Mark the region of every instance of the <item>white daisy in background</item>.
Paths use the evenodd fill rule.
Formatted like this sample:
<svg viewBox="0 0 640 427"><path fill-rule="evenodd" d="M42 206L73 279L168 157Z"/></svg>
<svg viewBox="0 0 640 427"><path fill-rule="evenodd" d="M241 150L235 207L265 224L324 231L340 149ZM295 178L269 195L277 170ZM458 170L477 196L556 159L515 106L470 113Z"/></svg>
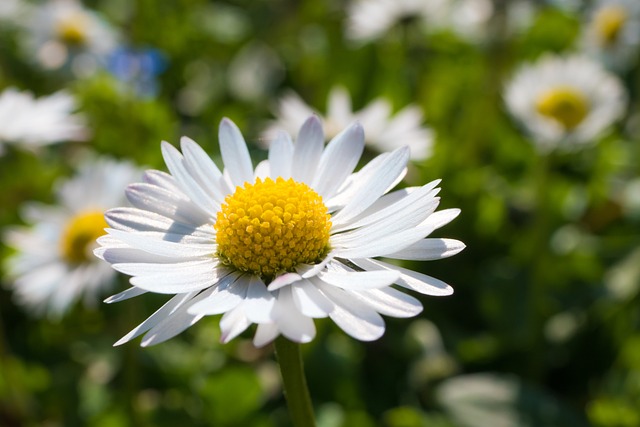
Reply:
<svg viewBox="0 0 640 427"><path fill-rule="evenodd" d="M585 53L601 61L612 69L621 70L627 68L638 60L638 49L640 45L640 2L636 0L599 0L590 11L590 19L584 30L581 41L582 47Z"/></svg>
<svg viewBox="0 0 640 427"><path fill-rule="evenodd" d="M122 187L139 179L142 172L130 163L101 158L94 161L88 161L81 166L76 176L62 183L57 190L58 205L52 206L32 203L27 205L21 216L31 225L9 229L5 235L5 243L14 248L16 252L6 260L6 272L13 282L12 287L16 301L37 315L49 314L53 317L59 317L78 299L83 295L85 304L95 304L106 288L111 287L115 275L113 270L92 255L92 251L97 246L96 239L103 234L107 225L104 218L104 210L120 205L125 201L122 192Z"/></svg>
<svg viewBox="0 0 640 427"><path fill-rule="evenodd" d="M353 0L347 10L347 16L345 32L346 38L357 43L369 42L382 37L394 26L406 20L415 20L417 26L428 32L439 31L445 29L450 30L469 41L475 42L486 35L488 22L493 15L493 3L489 0Z"/></svg>
<svg viewBox="0 0 640 427"><path fill-rule="evenodd" d="M99 66L104 65L108 57L118 45L115 32L106 22L94 12L84 7L78 0L50 0L37 8L27 25L29 36L26 41L28 49L43 67L49 69L58 69L68 66L75 75L82 77L89 75L95 71Z"/></svg>
<svg viewBox="0 0 640 427"><path fill-rule="evenodd" d="M439 9L445 7L447 0L353 0L348 7L345 34L348 39L357 42L368 42L380 38L394 26L406 19L415 19L420 22L424 22L429 16Z"/></svg>
<svg viewBox="0 0 640 427"><path fill-rule="evenodd" d="M426 19L429 31L446 30L451 31L465 40L469 42L474 42L484 41L488 35L489 26L489 22L493 15L494 10L492 0L447 0L445 6L435 9Z"/></svg>
<svg viewBox="0 0 640 427"><path fill-rule="evenodd" d="M248 102L260 102L272 95L274 88L283 80L285 67L277 53L267 45L259 42L251 42L242 48L234 57L229 64L227 74L227 86L231 95L238 99Z"/></svg>
<svg viewBox="0 0 640 427"><path fill-rule="evenodd" d="M154 170L146 172L143 183L130 185L125 192L134 207L111 209L105 216L110 226L95 253L119 271L130 276L133 287L109 298L107 302L119 301L148 292L175 295L161 308L115 344L122 344L146 332L142 346L152 345L171 338L208 315L221 314L221 341L230 341L254 323L258 324L253 343L262 347L280 334L295 342L310 342L316 334L313 318L330 317L343 331L360 340L375 340L383 334L386 326L380 314L396 317L411 317L423 310L420 302L392 285L430 295L450 295L454 290L438 279L376 259L381 256L410 260L434 260L454 255L464 248L462 241L425 237L457 217L459 209L436 210L439 203L437 180L426 185L388 192L403 178L410 155L407 147L380 155L353 174L364 147L364 133L360 124L353 124L325 146L320 119L311 116L300 129L295 146L284 131L271 145L268 158L254 169L244 140L238 128L226 118L220 124L219 139L224 168L222 172L196 142L184 137L181 141L182 153L164 141L161 149L170 174Z"/></svg>
<svg viewBox="0 0 640 427"><path fill-rule="evenodd" d="M412 160L418 161L431 157L434 138L432 130L423 125L423 113L417 105L409 105L394 114L390 102L380 97L359 111L353 112L351 98L347 90L341 87L335 87L329 92L326 112L324 116L309 106L294 92L290 92L281 98L274 112L276 119L264 133L264 138L261 142L267 145L276 135L279 129L283 129L293 135L311 114L320 115L324 133L327 139L334 138L340 131L357 120L364 128L367 145L380 152L390 151L404 145L409 146Z"/></svg>
<svg viewBox="0 0 640 427"><path fill-rule="evenodd" d="M8 26L13 26L17 22L19 22L25 18L32 10L32 5L23 0L2 0L0 3L0 21L3 26L0 31L4 30Z"/></svg>
<svg viewBox="0 0 640 427"><path fill-rule="evenodd" d="M89 133L83 116L74 112L76 108L76 102L72 95L63 91L36 99L30 92L21 92L13 88L9 88L0 93L0 144L9 142L19 144L24 147L31 148L63 141L78 141L87 139Z"/></svg>
<svg viewBox="0 0 640 427"><path fill-rule="evenodd" d="M607 72L597 63L585 57L579 56L564 57L549 55L542 58L535 63L522 66L515 74L505 89L505 101L509 111L527 130L541 149L545 151L558 147L569 148L592 142L624 113L627 95L623 86L617 77Z"/></svg>

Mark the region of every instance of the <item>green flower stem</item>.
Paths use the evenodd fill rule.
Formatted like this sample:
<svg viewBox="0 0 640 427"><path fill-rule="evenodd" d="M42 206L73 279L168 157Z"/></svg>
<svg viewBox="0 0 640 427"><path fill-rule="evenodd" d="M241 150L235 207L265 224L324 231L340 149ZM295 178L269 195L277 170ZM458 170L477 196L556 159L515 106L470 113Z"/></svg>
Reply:
<svg viewBox="0 0 640 427"><path fill-rule="evenodd" d="M279 335L275 342L275 349L283 382L284 393L286 398L292 423L296 427L315 427L315 421L310 397L305 378L300 348L300 345L289 340Z"/></svg>

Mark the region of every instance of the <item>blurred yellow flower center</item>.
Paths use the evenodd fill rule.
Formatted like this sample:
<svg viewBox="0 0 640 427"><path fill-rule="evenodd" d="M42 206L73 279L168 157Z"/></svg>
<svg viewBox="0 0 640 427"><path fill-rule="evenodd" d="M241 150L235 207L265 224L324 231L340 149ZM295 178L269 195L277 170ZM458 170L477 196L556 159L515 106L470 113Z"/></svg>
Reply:
<svg viewBox="0 0 640 427"><path fill-rule="evenodd" d="M619 37L619 35L627 20L627 15L625 11L622 7L615 5L602 7L597 13L594 19L594 23L597 33L604 44L611 44L616 42Z"/></svg>
<svg viewBox="0 0 640 427"><path fill-rule="evenodd" d="M571 130L581 123L588 113L589 109L589 103L585 96L579 91L573 88L564 86L554 88L543 93L539 96L536 102L537 111L544 116L552 119L558 122L567 130Z"/></svg>
<svg viewBox="0 0 640 427"><path fill-rule="evenodd" d="M63 232L61 240L61 249L63 258L68 262L73 263L79 263L88 261L91 256L91 251L95 244L96 239L105 234L104 229L108 226L101 211L89 211L77 215L68 222Z"/></svg>
<svg viewBox="0 0 640 427"><path fill-rule="evenodd" d="M86 18L81 14L77 13L67 17L58 22L55 31L58 40L68 45L77 46L84 44L87 38L87 25Z"/></svg>
<svg viewBox="0 0 640 427"><path fill-rule="evenodd" d="M319 262L328 251L329 233L331 225L329 212L320 196L306 184L280 178L262 180L258 178L254 184L245 183L244 187L238 187L232 195L227 196L217 217L215 226L218 249L217 254L224 264L230 265L239 270L253 273L268 281L278 273L292 270L301 263L312 264Z"/></svg>

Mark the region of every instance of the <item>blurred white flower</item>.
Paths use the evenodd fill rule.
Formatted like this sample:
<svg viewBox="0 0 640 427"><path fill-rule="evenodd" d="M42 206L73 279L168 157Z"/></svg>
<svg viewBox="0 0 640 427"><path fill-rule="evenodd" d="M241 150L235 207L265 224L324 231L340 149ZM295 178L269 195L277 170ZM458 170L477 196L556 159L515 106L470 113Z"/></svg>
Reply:
<svg viewBox="0 0 640 427"><path fill-rule="evenodd" d="M23 0L2 0L0 3L0 21L4 27L8 26L12 26L24 19L32 10L32 5Z"/></svg>
<svg viewBox="0 0 640 427"><path fill-rule="evenodd" d="M447 0L353 0L349 5L347 10L346 33L347 39L364 42L374 40L383 36L388 30L401 21L412 18L421 21L425 20L438 9L444 8Z"/></svg>
<svg viewBox="0 0 640 427"><path fill-rule="evenodd" d="M53 206L31 203L26 205L22 213L23 218L29 225L9 229L5 235L5 242L17 251L7 259L5 267L10 279L16 301L37 315L47 314L53 317L58 317L65 313L74 302L82 296L86 305L96 304L101 293L112 285L115 274L111 268L93 256L92 251L97 245L95 240L103 234L107 225L104 218L104 211L125 202L122 187L140 178L141 172L131 164L102 158L84 163L75 177L61 183L57 190L57 205Z"/></svg>
<svg viewBox="0 0 640 427"><path fill-rule="evenodd" d="M623 86L617 77L609 73L597 63L583 56L574 56L564 57L550 55L540 58L535 64L526 64L519 69L505 87L505 101L509 111L524 127L531 135L538 146L544 151L550 150L556 147L570 148L593 142L606 128L619 119L625 110L627 95Z"/></svg>
<svg viewBox="0 0 640 427"><path fill-rule="evenodd" d="M229 64L227 75L228 87L230 92L237 98L244 101L256 102L264 99L270 95L276 85L281 81L284 76L284 65L275 51L267 45L257 42L252 42L240 50Z"/></svg>
<svg viewBox="0 0 640 427"><path fill-rule="evenodd" d="M482 41L487 37L489 26L489 20L492 18L494 10L492 0L448 0L445 7L435 10L433 14L428 17L427 23L431 29L441 30L448 29L462 38L470 42L477 42Z"/></svg>
<svg viewBox="0 0 640 427"><path fill-rule="evenodd" d="M474 42L485 36L488 22L493 14L493 6L491 0L353 0L348 7L345 34L348 39L357 42L368 42L380 38L394 26L403 21L412 19L416 21L416 25L429 32L436 30L449 30L470 41Z"/></svg>
<svg viewBox="0 0 640 427"><path fill-rule="evenodd" d="M602 62L611 69L622 70L634 64L638 59L638 49L640 45L640 1L634 0L599 0L590 11L589 21L584 29L581 41L581 45L586 54Z"/></svg>
<svg viewBox="0 0 640 427"><path fill-rule="evenodd" d="M165 141L161 150L170 173L147 171L143 183L128 186L127 195L134 207L111 209L105 216L110 226L95 252L117 270L130 276L133 287L109 298L107 302L119 301L147 292L175 295L160 309L115 344L122 344L146 332L142 346L152 345L171 338L206 316L224 313L220 322L222 342L230 341L254 323L258 324L253 343L261 347L281 334L295 342L310 342L316 333L313 319L329 317L350 336L363 341L375 340L385 332L382 314L394 317L413 317L423 309L420 301L396 289L393 284L429 295L450 295L454 290L438 279L375 259L379 257L414 260L434 260L457 254L465 245L456 240L425 237L459 215L457 208L438 211L437 182L387 193L403 178L410 154L406 147L376 157L358 172L353 174L365 145L362 126L353 123L325 147L321 123L313 115L301 128L295 145L284 131L271 145L268 159L254 169L245 141L238 128L226 118L220 124L219 143L225 168L221 171L198 144L186 137L181 140L182 153Z"/></svg>
<svg viewBox="0 0 640 427"><path fill-rule="evenodd" d="M27 24L28 38L24 41L30 54L37 59L41 66L47 69L58 69L64 67L70 67L71 72L78 76L83 77L90 75L100 66L104 65L108 57L118 45L117 36L113 29L100 17L94 12L84 7L78 0L50 0L37 8Z"/></svg>
<svg viewBox="0 0 640 427"><path fill-rule="evenodd" d="M89 133L83 116L73 112L76 108L76 103L72 95L63 91L36 99L30 92L20 92L12 87L3 91L0 95L0 143L15 143L27 148L31 148L63 141L75 141L87 139Z"/></svg>
<svg viewBox="0 0 640 427"><path fill-rule="evenodd" d="M423 160L431 156L433 143L433 134L432 130L423 125L423 113L417 105L409 105L394 114L390 102L382 98L376 99L360 111L353 112L351 98L347 90L341 87L334 87L328 95L326 112L324 116L309 106L295 93L291 91L281 98L274 112L276 119L267 129L264 133L264 138L260 141L267 145L275 137L279 129L283 129L291 134L295 134L300 127L310 115L315 114L321 118L324 133L327 139L335 137L340 131L356 121L363 125L367 145L371 148L380 152L389 151L402 146L406 146L410 148L412 160Z"/></svg>

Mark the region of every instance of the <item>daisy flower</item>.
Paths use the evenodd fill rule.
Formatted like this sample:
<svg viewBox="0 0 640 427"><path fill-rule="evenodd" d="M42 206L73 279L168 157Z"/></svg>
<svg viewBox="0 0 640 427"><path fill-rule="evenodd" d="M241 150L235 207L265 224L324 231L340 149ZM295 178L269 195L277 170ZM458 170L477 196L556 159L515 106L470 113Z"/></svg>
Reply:
<svg viewBox="0 0 640 427"><path fill-rule="evenodd" d="M18 22L23 19L31 12L32 5L22 0L3 0L0 4L0 21L3 25L3 27L0 31L5 29L7 27L11 27L16 22Z"/></svg>
<svg viewBox="0 0 640 427"><path fill-rule="evenodd" d="M220 323L222 343L230 341L253 324L257 324L253 344L261 347L281 334L293 342L311 342L316 332L313 319L329 317L350 336L365 341L378 339L386 328L381 314L396 317L413 317L423 309L420 302L397 287L435 296L452 294L452 288L438 279L377 259L382 256L408 260L434 260L454 255L465 247L460 241L425 237L459 215L458 209L435 210L439 204L437 180L426 185L389 192L402 178L410 155L406 146L378 156L357 172L353 172L364 148L364 131L359 124L350 125L325 147L320 119L312 116L302 125L295 142L283 131L270 147L268 158L254 169L244 138L232 122L223 118L218 134L224 168L220 170L197 143L184 136L181 140L181 151L163 141L162 153L170 173L153 170L145 172L144 182L130 185L125 192L134 207L110 209L105 216L110 227L94 253L131 278L132 287L106 300L111 303L149 292L174 295L166 304L115 344L122 344L146 332L141 345L146 346L166 341L208 315L223 314Z"/></svg>
<svg viewBox="0 0 640 427"><path fill-rule="evenodd" d="M46 206L39 204L28 204L21 215L31 226L11 228L6 234L5 242L17 251L7 259L5 267L13 283L14 295L18 303L38 315L48 314L56 318L65 313L76 300L83 296L85 304L95 303L99 295L112 284L115 274L113 270L92 255L92 251L97 246L95 242L107 226L104 217L104 210L123 204L122 187L139 179L141 172L131 164L102 158L83 164L75 177L61 183L57 191L58 205Z"/></svg>
<svg viewBox="0 0 640 427"><path fill-rule="evenodd" d="M611 68L620 70L632 65L637 59L637 54L640 43L640 3L636 0L599 0L591 11L590 20L583 33L581 43L584 50L587 54L603 62Z"/></svg>
<svg viewBox="0 0 640 427"><path fill-rule="evenodd" d="M0 95L0 144L4 142L18 143L26 147L35 147L63 141L77 141L86 139L89 133L83 116L72 113L76 108L76 103L71 94L61 91L54 94L36 99L30 92L21 92L12 87L3 91Z"/></svg>
<svg viewBox="0 0 640 427"><path fill-rule="evenodd" d="M626 102L626 93L619 79L588 58L580 56L563 57L550 55L542 58L536 63L522 66L507 85L505 91L505 101L509 111L526 129L532 136L541 149L548 150L558 146L568 148L577 146L591 142L624 113Z"/></svg>
<svg viewBox="0 0 640 427"><path fill-rule="evenodd" d="M443 6L433 10L433 12L426 17L427 26L431 31L438 30L449 30L469 42L475 42L483 40L487 38L489 27L489 21L493 16L493 3L489 0L447 0Z"/></svg>
<svg viewBox="0 0 640 427"><path fill-rule="evenodd" d="M348 39L358 42L367 42L380 38L391 28L402 21L412 18L422 22L431 14L445 6L446 0L353 0L348 7L345 33Z"/></svg>
<svg viewBox="0 0 640 427"><path fill-rule="evenodd" d="M100 65L104 64L107 58L117 46L117 38L115 32L105 21L92 11L87 9L79 2L75 0L50 0L38 8L27 25L29 36L27 43L29 49L43 67L49 69L58 69L69 65L74 74L81 76L89 75Z"/></svg>
<svg viewBox="0 0 640 427"><path fill-rule="evenodd" d="M373 101L362 110L353 113L351 98L347 90L341 87L335 87L329 92L326 115L322 116L308 105L294 92L290 92L281 98L274 112L276 120L265 132L263 141L271 141L277 133L278 129L283 129L291 134L295 133L309 116L315 114L321 117L325 136L330 139L338 135L341 130L347 127L354 121L360 122L365 131L367 145L380 152L390 151L397 148L402 144L409 146L412 160L418 161L423 160L431 156L433 143L433 132L423 125L423 113L417 105L408 105L396 113L392 114L392 106L386 99L380 98Z"/></svg>
<svg viewBox="0 0 640 427"><path fill-rule="evenodd" d="M382 37L394 26L404 21L415 20L417 26L428 32L436 30L448 29L470 41L477 41L479 37L484 37L487 29L487 24L493 13L493 3L489 0L355 0L348 6L345 34L348 39L357 42L369 42Z"/></svg>

